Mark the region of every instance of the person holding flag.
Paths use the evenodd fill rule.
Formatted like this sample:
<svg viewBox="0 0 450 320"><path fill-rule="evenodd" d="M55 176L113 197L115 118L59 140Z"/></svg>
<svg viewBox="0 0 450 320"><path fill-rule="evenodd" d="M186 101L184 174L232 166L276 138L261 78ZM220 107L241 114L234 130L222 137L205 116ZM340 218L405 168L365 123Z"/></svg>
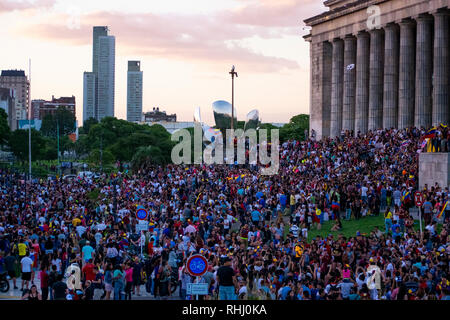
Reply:
<svg viewBox="0 0 450 320"><path fill-rule="evenodd" d="M321 209L316 205L315 213L313 218L313 222L317 223L317 230L320 230L323 222L323 217L324 215Z"/></svg>
<svg viewBox="0 0 450 320"><path fill-rule="evenodd" d="M444 211L445 213L443 220L444 222L449 218L450 214L450 209L448 197L447 195L447 199L444 200L442 209L437 216L437 219L441 219L443 217Z"/></svg>

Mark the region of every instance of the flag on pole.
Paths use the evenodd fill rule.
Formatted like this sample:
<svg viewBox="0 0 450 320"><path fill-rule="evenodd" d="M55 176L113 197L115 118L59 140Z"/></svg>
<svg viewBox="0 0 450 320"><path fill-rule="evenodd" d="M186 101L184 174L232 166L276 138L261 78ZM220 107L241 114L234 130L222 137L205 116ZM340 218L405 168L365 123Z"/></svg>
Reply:
<svg viewBox="0 0 450 320"><path fill-rule="evenodd" d="M445 205L443 207L441 211L437 217L439 219L442 217L443 213L447 206L449 201L447 201Z"/></svg>
<svg viewBox="0 0 450 320"><path fill-rule="evenodd" d="M436 134L437 130L437 129L438 128L434 127L432 128L428 131L424 137L427 138L434 138Z"/></svg>
<svg viewBox="0 0 450 320"><path fill-rule="evenodd" d="M200 192L197 197L195 203L196 205L198 201L200 197L200 195L203 193L201 192Z"/></svg>

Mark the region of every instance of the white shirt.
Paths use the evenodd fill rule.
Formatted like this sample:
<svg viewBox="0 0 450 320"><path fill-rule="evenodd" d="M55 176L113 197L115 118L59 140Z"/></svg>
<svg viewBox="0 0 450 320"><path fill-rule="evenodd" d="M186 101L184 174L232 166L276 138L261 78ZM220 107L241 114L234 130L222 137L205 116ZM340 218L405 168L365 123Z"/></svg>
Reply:
<svg viewBox="0 0 450 320"><path fill-rule="evenodd" d="M26 256L21 259L22 271L23 272L31 272L31 267L33 263L33 260Z"/></svg>

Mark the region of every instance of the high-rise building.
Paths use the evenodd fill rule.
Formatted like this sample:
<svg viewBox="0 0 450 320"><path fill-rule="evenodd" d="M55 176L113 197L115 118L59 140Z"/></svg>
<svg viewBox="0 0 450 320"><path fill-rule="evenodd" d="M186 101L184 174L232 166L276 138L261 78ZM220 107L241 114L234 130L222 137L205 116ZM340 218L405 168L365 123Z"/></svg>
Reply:
<svg viewBox="0 0 450 320"><path fill-rule="evenodd" d="M15 93L15 112L18 120L23 120L27 119L27 113L29 102L30 83L25 74L24 70L2 70L0 78L0 88L4 88L13 89Z"/></svg>
<svg viewBox="0 0 450 320"><path fill-rule="evenodd" d="M97 85L98 99L97 106L98 110L97 117L99 121L103 118L109 116L114 117L114 106L115 84L115 36L100 36L99 39L98 64Z"/></svg>
<svg viewBox="0 0 450 320"><path fill-rule="evenodd" d="M83 113L83 122L89 118L93 117L100 121L103 118L107 116L114 116L115 77L115 37L108 35L109 28L105 26L97 26L93 28L93 61L92 72L84 72Z"/></svg>
<svg viewBox="0 0 450 320"><path fill-rule="evenodd" d="M131 121L133 122L140 121L142 117L142 111L143 89L143 73L140 69L140 61L128 61L127 84L127 121Z"/></svg>
<svg viewBox="0 0 450 320"><path fill-rule="evenodd" d="M98 62L99 42L99 37L104 36L108 36L108 27L106 26L94 26L93 29L93 59L92 72L96 74L97 72L98 74Z"/></svg>
<svg viewBox="0 0 450 320"><path fill-rule="evenodd" d="M16 102L15 95L15 91L14 89L6 88L0 88L0 108L4 110L8 116L7 120L9 126L11 130L16 130L17 128ZM0 144L2 144L1 141Z"/></svg>
<svg viewBox="0 0 450 320"><path fill-rule="evenodd" d="M83 91L83 121L84 121L90 118L97 118L96 111L96 105L97 101L96 96L96 74L93 72L84 72Z"/></svg>

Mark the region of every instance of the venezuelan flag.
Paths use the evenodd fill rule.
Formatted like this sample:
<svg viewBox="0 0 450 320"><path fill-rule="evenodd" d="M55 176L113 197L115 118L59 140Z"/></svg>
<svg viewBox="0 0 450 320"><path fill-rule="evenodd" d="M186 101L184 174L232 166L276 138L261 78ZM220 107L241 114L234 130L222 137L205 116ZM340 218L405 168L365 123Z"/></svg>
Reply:
<svg viewBox="0 0 450 320"><path fill-rule="evenodd" d="M432 128L428 131L424 137L427 138L434 138L436 134L437 130L437 129L438 128L434 127Z"/></svg>
<svg viewBox="0 0 450 320"><path fill-rule="evenodd" d="M409 141L410 140L406 140L401 143L401 147L404 147L408 145Z"/></svg>
<svg viewBox="0 0 450 320"><path fill-rule="evenodd" d="M437 217L439 219L442 217L443 213L447 206L449 201L448 200Z"/></svg>

